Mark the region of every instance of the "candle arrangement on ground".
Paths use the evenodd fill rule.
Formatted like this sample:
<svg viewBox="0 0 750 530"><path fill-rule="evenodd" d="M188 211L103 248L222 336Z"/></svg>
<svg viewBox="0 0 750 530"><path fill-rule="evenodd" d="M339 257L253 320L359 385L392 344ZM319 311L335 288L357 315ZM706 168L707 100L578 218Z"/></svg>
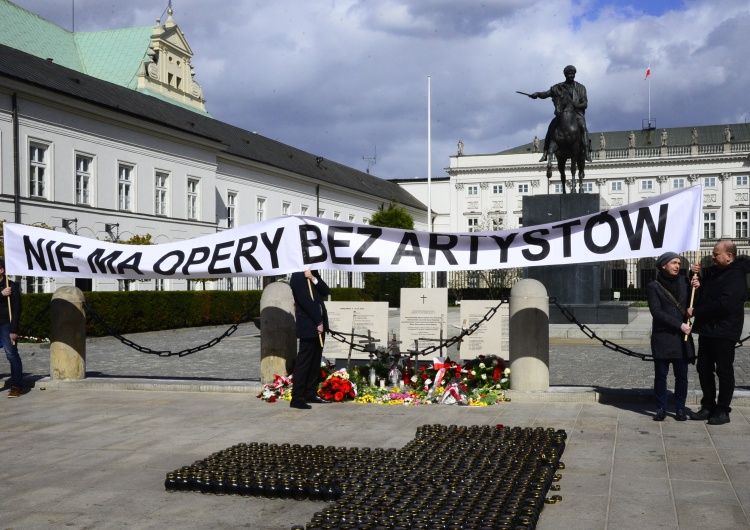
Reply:
<svg viewBox="0 0 750 530"><path fill-rule="evenodd" d="M560 495L547 496L548 492L559 490L560 470L565 466L560 460L567 436L566 431L539 427L428 425L418 428L414 439L401 449L365 448L258 443L238 444L167 474L165 485L167 491L192 491L207 494L320 501L331 503L314 514L310 522L294 529L447 529L534 529L544 506L561 501Z"/></svg>

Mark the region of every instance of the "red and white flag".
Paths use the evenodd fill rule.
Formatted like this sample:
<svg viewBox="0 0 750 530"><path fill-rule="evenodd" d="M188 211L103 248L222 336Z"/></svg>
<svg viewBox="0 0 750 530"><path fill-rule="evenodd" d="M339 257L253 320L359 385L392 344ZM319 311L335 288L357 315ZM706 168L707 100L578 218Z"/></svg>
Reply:
<svg viewBox="0 0 750 530"><path fill-rule="evenodd" d="M649 67L648 67L645 75L644 80L648 79L650 77L651 73L650 64Z"/></svg>

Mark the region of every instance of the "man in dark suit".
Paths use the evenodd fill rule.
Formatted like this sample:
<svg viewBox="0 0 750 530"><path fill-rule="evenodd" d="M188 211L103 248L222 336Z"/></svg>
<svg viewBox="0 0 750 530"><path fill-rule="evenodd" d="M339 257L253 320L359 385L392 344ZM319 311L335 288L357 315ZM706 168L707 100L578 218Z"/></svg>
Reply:
<svg viewBox="0 0 750 530"><path fill-rule="evenodd" d="M741 337L744 323L744 304L747 297L747 283L746 276L750 271L750 261L743 256L738 256L735 244L728 240L722 240L715 244L712 255L713 265L702 280L694 310L688 310L689 315L696 317L694 329L699 336L699 347L697 367L701 389L703 393L700 411L691 413L691 419L701 421L708 420L708 424L717 425L730 423L731 402L733 395L735 383L734 371L735 345ZM693 272L699 272L699 267L693 266ZM718 395L716 382L718 377Z"/></svg>
<svg viewBox="0 0 750 530"><path fill-rule="evenodd" d="M325 333L329 330L328 316L323 297L328 296L330 290L317 271L307 270L303 272L296 272L291 275L290 283L295 303L296 333L299 340L299 350L294 369L291 404L291 408L306 409L312 408L308 403L328 403L328 401L319 396L317 392Z"/></svg>

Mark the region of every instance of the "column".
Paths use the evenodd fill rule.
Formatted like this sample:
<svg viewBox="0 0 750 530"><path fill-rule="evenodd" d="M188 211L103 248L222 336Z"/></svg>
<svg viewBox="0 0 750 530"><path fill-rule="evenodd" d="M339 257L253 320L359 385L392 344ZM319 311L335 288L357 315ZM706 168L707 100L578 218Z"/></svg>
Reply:
<svg viewBox="0 0 750 530"><path fill-rule="evenodd" d="M721 205L720 203L721 219L720 238L725 239L729 239L733 237L733 218L732 220L733 211L730 207L732 203L731 198L732 190L731 173L723 173L718 176L721 183Z"/></svg>

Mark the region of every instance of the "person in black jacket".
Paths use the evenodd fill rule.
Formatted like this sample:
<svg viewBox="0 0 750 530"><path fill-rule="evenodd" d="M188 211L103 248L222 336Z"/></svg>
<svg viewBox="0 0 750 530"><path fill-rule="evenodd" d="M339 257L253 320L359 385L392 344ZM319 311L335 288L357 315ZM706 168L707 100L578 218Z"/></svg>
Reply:
<svg viewBox="0 0 750 530"><path fill-rule="evenodd" d="M0 291L2 295L0 302L0 339L11 367L10 390L7 397L12 398L20 397L22 392L23 374L22 360L18 352L17 342L21 310L21 295L19 285L15 282L9 281L5 274L5 260L0 257Z"/></svg>
<svg viewBox="0 0 750 530"><path fill-rule="evenodd" d="M291 408L306 409L312 408L307 403L329 403L317 394L318 382L325 334L329 329L328 316L323 297L329 294L329 288L317 271L307 270L303 272L296 272L291 275L290 282L295 304L296 332L299 342L299 350L295 364L292 391Z"/></svg>
<svg viewBox="0 0 750 530"><path fill-rule="evenodd" d="M694 332L699 335L699 348L697 366L702 393L701 408L698 412L691 412L691 420L708 420L708 424L717 425L728 423L735 382L733 365L735 354L735 345L741 337L744 321L744 303L747 297L747 286L746 275L750 270L750 261L743 257L738 260L734 243L728 240L721 240L714 247L712 256L713 265L702 280L694 309L687 314L695 316ZM695 264L692 272L699 273L699 267ZM717 397L715 373L718 378L718 395Z"/></svg>
<svg viewBox="0 0 750 530"><path fill-rule="evenodd" d="M651 347L654 360L654 388L657 404L657 411L653 418L654 421L662 421L666 418L667 396L667 377L671 363L675 379L674 395L675 405L675 420L686 421L685 405L688 387L688 363L694 356L694 347L690 325L686 323L690 289L688 277L679 275L681 261L679 255L673 252L665 252L656 261L658 272L657 279L647 285L647 298L650 311L653 318L651 340Z"/></svg>

